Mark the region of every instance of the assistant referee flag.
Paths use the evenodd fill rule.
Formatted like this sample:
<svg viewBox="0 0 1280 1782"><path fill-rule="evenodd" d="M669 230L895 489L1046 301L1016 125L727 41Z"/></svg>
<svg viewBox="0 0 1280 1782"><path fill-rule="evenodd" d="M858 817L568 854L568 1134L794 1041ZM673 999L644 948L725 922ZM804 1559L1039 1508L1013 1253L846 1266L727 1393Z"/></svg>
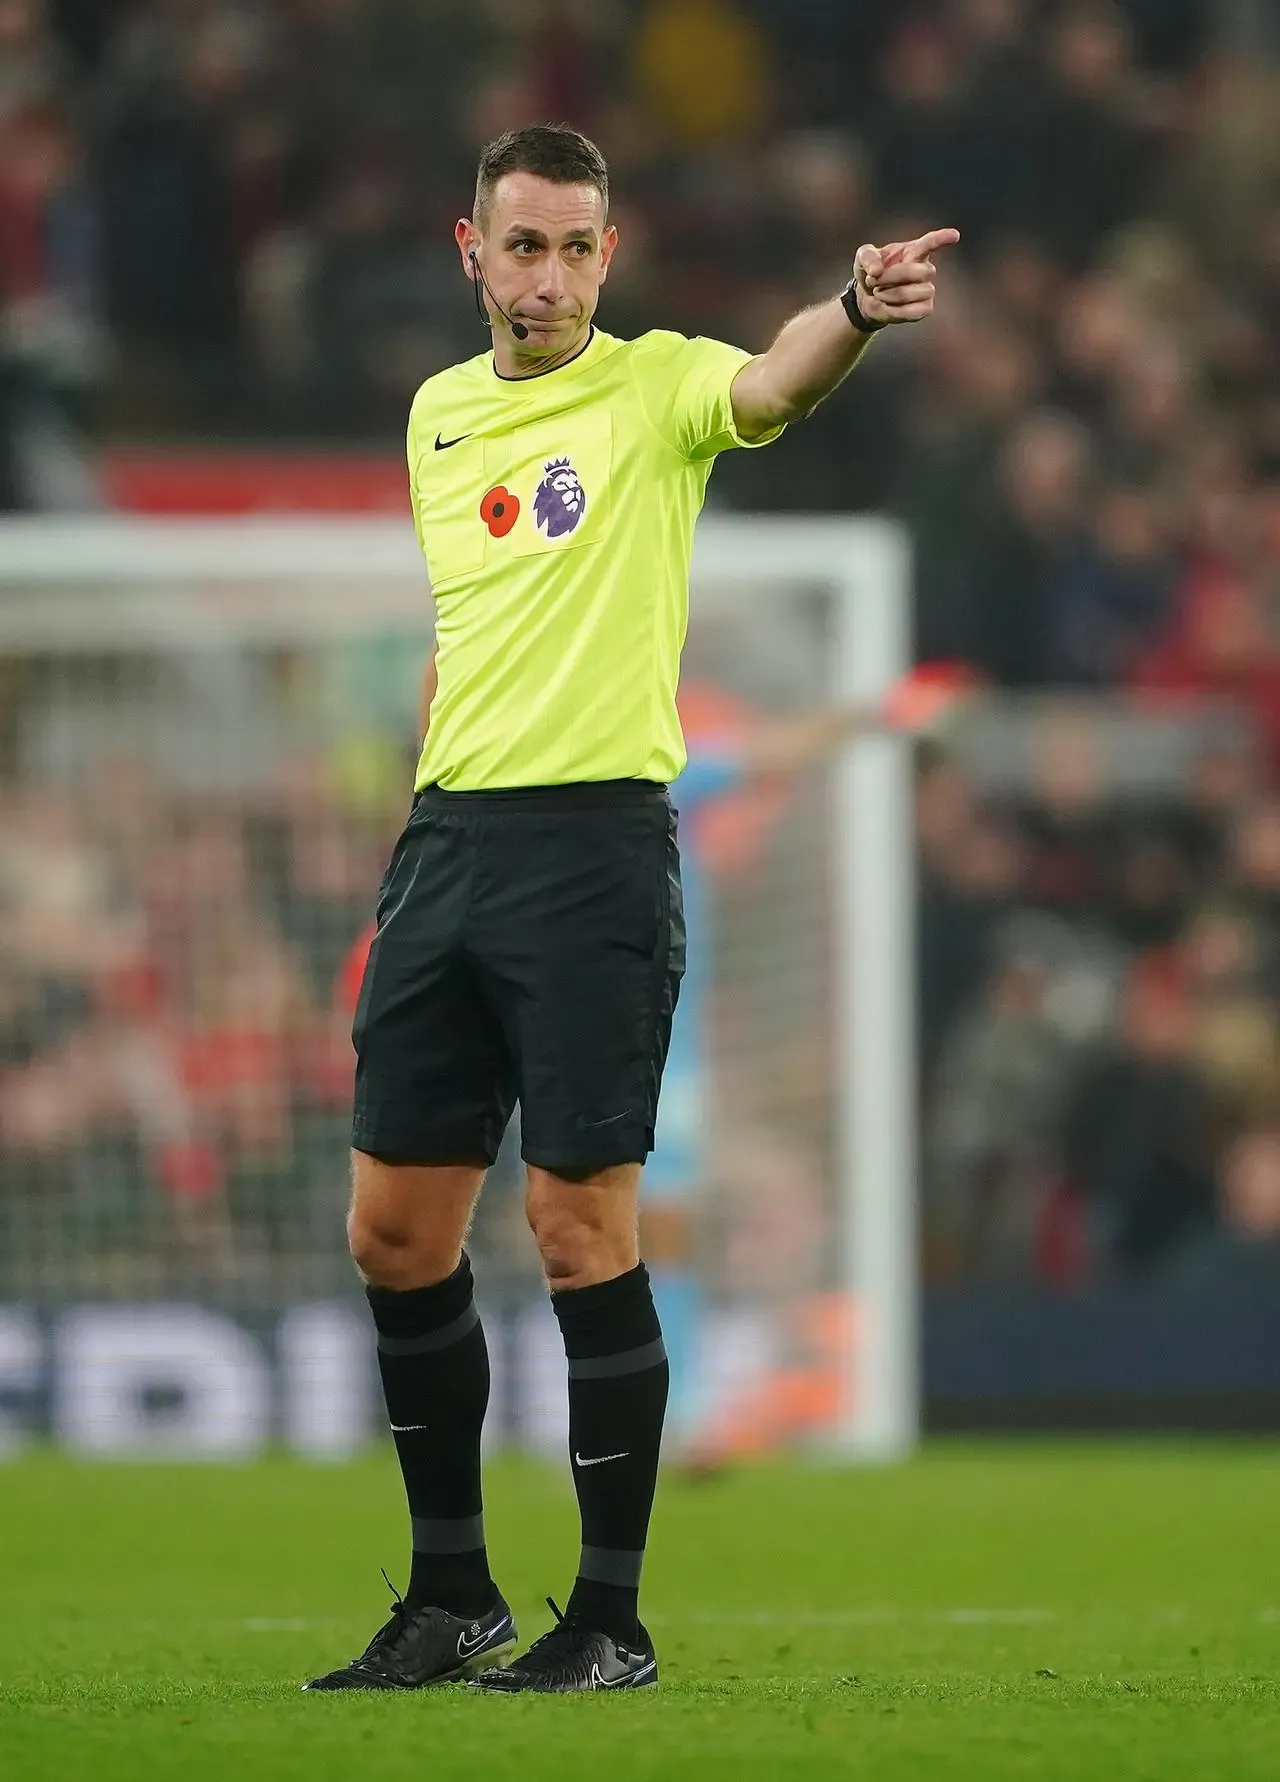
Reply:
<svg viewBox="0 0 1280 1782"><path fill-rule="evenodd" d="M688 582L694 527L716 454L752 442L741 437L733 421L730 386L750 355L724 343L657 330L627 342L596 329L575 359L539 376L504 380L488 352L426 380L412 403L408 432L409 477L417 536L426 556L437 612L438 684L415 784L461 791L619 779L674 781L687 758L674 700L688 613Z"/></svg>

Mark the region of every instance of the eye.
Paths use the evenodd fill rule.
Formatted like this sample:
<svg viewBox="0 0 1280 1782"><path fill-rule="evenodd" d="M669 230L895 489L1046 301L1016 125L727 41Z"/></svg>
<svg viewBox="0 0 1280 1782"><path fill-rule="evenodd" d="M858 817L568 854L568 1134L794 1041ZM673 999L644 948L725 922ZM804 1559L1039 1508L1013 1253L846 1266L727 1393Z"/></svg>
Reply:
<svg viewBox="0 0 1280 1782"><path fill-rule="evenodd" d="M537 251L536 244L529 240L521 240L513 244L513 252L522 257L528 257Z"/></svg>

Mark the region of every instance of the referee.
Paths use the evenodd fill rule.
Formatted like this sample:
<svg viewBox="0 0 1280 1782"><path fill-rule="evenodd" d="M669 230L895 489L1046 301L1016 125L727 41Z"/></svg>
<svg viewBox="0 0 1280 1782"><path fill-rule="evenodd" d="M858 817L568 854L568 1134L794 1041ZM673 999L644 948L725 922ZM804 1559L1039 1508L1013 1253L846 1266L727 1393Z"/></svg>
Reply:
<svg viewBox="0 0 1280 1782"><path fill-rule="evenodd" d="M771 442L844 380L881 326L926 318L934 303L933 251L960 239L951 228L882 248L861 246L846 290L792 318L765 355L659 330L623 342L592 321L618 238L608 219L608 172L597 146L570 128L536 125L504 134L480 158L472 217L455 226L461 261L492 331L492 351L430 377L413 400L407 433L411 505L438 612L413 805L379 889L377 923L357 1006L350 1243L376 1325L380 1370L412 1520L412 1567L407 1591L361 1657L305 1686L310 1689L402 1689L467 1677L483 1690L559 1692L656 1684L658 1658L636 1610L668 1388L667 1360L637 1237L637 1183L649 1152L684 955L679 859L668 789L687 759L675 706L694 526L717 453ZM480 1451L490 1372L464 1243L478 1195L518 1099L527 1176L527 1213L567 1352L571 1458L583 1533L577 1576L556 1624L515 1661L516 1624L489 1571L483 1532Z"/></svg>

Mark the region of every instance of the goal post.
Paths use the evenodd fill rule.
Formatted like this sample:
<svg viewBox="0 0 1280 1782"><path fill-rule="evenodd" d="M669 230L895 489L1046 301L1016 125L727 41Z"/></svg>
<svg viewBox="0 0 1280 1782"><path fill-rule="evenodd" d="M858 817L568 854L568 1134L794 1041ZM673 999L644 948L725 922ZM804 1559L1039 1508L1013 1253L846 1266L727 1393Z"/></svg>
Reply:
<svg viewBox="0 0 1280 1782"><path fill-rule="evenodd" d="M57 685L59 674L100 677L103 710L136 712L139 737L179 769L183 725L181 677L169 688L110 662L265 654L282 647L321 652L370 639L392 640L391 659L412 680L431 637L431 604L412 527L395 519L257 518L220 521L96 517L0 522L0 662L45 664L45 678L31 677L7 770L39 786L42 775L72 774L94 719L69 698L51 715L30 688ZM851 742L827 776L803 865L824 883L831 920L819 971L830 1010L829 1103L832 1220L821 1236L825 1259L848 1302L840 1408L809 1432L813 1452L869 1460L896 1459L911 1450L919 1429L916 1221L913 842L909 747L890 735L870 735ZM733 516L710 512L698 526L692 581L689 659L712 676L753 637L754 667L743 656L742 689L779 688L784 706L872 702L909 662L909 562L903 530L881 518ZM785 861L769 901L740 919L767 950L769 929L787 921ZM264 744L245 734L224 778L250 771ZM756 952L750 959L768 1005L771 965ZM199 777L202 742L194 733L182 772ZM21 1278L0 1285L0 1302L21 1296ZM167 698L163 724L141 705ZM790 631L808 640L786 663ZM218 720L192 711L191 726Z"/></svg>
<svg viewBox="0 0 1280 1782"><path fill-rule="evenodd" d="M844 1415L830 1434L834 1450L868 1461L903 1458L918 1440L920 1422L917 1206L913 796L908 745L887 733L858 738L842 753L831 786L835 924L833 934L836 1025L835 1069L840 1272L854 1305ZM881 518L707 517L699 527L694 562L694 600L703 578L731 584L767 578L781 590L806 585L826 588L833 606L828 698L837 703L870 705L910 664L910 567L905 530Z"/></svg>

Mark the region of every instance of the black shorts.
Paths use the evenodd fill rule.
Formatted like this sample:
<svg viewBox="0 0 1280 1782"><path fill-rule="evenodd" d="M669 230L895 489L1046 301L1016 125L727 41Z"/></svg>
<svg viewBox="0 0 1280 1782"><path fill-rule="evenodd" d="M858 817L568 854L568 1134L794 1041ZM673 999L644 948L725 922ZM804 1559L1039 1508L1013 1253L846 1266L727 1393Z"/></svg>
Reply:
<svg viewBox="0 0 1280 1782"><path fill-rule="evenodd" d="M645 1160L653 1145L659 1091L686 952L675 817L664 786L623 781L455 794L432 787L417 795L379 890L377 921L352 1031L357 1057L353 1129L354 1148L395 1161L493 1161L517 1099L521 1107L522 1155L538 1167L576 1171Z"/></svg>

